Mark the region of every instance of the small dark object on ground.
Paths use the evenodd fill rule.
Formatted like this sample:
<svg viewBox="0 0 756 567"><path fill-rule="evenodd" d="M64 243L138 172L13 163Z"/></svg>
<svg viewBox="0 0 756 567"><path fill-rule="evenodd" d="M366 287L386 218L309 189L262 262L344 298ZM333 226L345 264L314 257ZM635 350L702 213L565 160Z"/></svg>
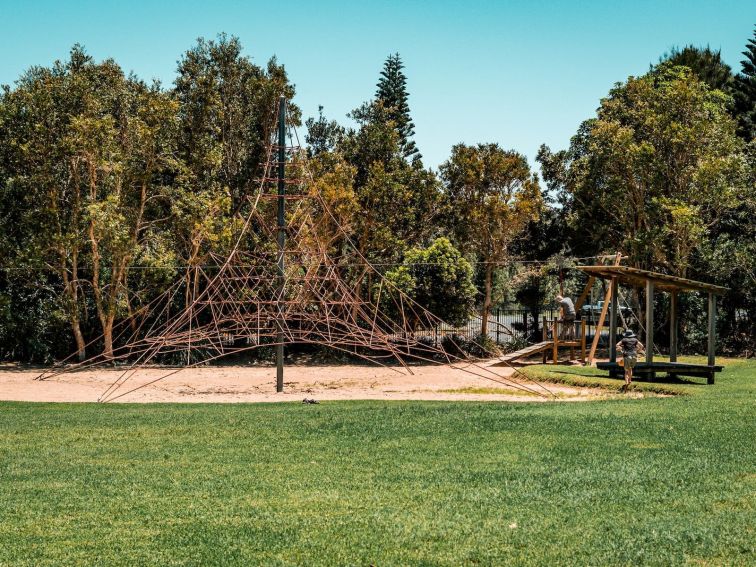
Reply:
<svg viewBox="0 0 756 567"><path fill-rule="evenodd" d="M318 404L321 402L319 402L313 398L304 398L302 402L304 404Z"/></svg>

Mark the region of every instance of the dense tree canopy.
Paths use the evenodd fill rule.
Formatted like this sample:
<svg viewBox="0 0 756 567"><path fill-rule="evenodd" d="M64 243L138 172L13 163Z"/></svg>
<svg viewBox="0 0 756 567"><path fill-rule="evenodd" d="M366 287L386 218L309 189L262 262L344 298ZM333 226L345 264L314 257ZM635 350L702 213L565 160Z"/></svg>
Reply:
<svg viewBox="0 0 756 567"><path fill-rule="evenodd" d="M473 312L477 291L473 283L473 267L451 243L447 238L439 237L427 248L413 248L407 252L401 265L386 274L387 279L404 292L413 300L450 324L461 326L467 322Z"/></svg>
<svg viewBox="0 0 756 567"><path fill-rule="evenodd" d="M513 151L505 151L495 144L482 144L474 147L460 144L453 147L450 159L441 166L441 175L445 183L446 197L449 203L447 221L450 230L463 251L474 254L483 267L484 283L481 335L487 335L488 316L493 303L493 279L497 266L510 259L510 247L515 238L522 234L528 223L538 218L542 204L542 197L537 178L531 171L525 157Z"/></svg>
<svg viewBox="0 0 756 567"><path fill-rule="evenodd" d="M389 56L379 76L375 98L351 111L348 126L319 114L306 120L308 190L323 198L305 206L317 229L307 236L330 253L338 270L359 297L376 299L376 277L364 266L367 259L416 302L453 325L465 324L473 310L482 313L481 333L487 335L489 312L502 301L518 301L536 315L560 289L573 294L579 285L574 256L594 257L623 250L631 265L709 280L733 288L724 298L720 325L725 345L735 352L753 348L756 320L756 150L756 36L747 43L740 71L734 76L717 51L689 46L667 54L645 74L613 86L594 115L583 122L565 150L542 147L537 157L547 189L542 189L525 156L494 143L457 144L438 170L424 167L416 146L404 65L399 54ZM124 73L115 60L95 61L79 46L52 67L33 67L0 93L0 358L45 361L78 351L80 357L101 353L107 357L118 342L119 328L149 323L148 304L177 280L183 291L166 308L179 310L202 291L201 267L228 253L253 203L273 127L278 96L288 97L288 123L298 125L301 119L285 69L274 58L262 67L251 61L236 38L220 35L214 40L199 40L179 58L176 81L169 89ZM239 245L256 253L274 245L264 228L254 222ZM703 308L693 298L681 314L692 338ZM269 202L258 206L259 215L274 214Z"/></svg>
<svg viewBox="0 0 756 567"><path fill-rule="evenodd" d="M721 52L712 50L709 46L701 48L689 45L681 49L675 48L661 58L660 63L669 66L683 66L689 68L698 79L706 84L712 89L728 92L732 85L733 77L731 68L722 60Z"/></svg>
<svg viewBox="0 0 756 567"><path fill-rule="evenodd" d="M544 177L552 188L561 192L569 220L573 225L590 228L583 246L627 251L634 266L664 270L679 275L686 274L697 246L716 226L719 221L743 199L747 167L740 140L735 136L735 123L727 110L728 98L722 91L711 90L687 68L663 65L648 74L615 87L602 102L596 118L583 123L569 150L553 153L543 146L539 154Z"/></svg>

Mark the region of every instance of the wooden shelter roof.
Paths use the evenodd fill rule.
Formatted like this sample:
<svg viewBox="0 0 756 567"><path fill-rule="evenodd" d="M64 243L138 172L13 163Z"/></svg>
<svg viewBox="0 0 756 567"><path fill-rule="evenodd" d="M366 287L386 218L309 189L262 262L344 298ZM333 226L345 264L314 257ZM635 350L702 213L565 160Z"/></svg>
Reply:
<svg viewBox="0 0 756 567"><path fill-rule="evenodd" d="M655 288L664 291L697 291L710 292L721 295L728 291L728 288L694 280L669 275L625 266L599 265L592 266L578 266L580 270L599 278L608 279L616 278L618 282L641 288L649 281L654 283Z"/></svg>

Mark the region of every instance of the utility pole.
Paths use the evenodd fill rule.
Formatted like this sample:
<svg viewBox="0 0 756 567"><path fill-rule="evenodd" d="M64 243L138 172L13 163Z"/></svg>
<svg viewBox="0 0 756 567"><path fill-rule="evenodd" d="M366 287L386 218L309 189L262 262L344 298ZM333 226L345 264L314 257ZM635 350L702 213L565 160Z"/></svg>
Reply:
<svg viewBox="0 0 756 567"><path fill-rule="evenodd" d="M284 352L284 324L282 319L283 311L283 304L285 288L284 256L285 236L285 163L286 131L285 127L286 113L286 98L282 95L279 99L278 138L278 200L278 233L277 237L278 249L278 273L280 281L277 323L278 328L276 344L276 392L283 392L284 387L283 374Z"/></svg>

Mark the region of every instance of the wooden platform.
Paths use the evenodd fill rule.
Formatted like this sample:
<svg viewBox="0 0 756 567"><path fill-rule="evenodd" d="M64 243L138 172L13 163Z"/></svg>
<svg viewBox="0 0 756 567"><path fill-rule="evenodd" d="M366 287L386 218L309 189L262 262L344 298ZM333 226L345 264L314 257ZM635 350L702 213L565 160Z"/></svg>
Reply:
<svg viewBox="0 0 756 567"><path fill-rule="evenodd" d="M664 362L660 361L651 363L643 362L638 362L635 367L633 373L634 375L653 378L657 372L663 372L669 375L677 375L697 377L706 377L708 384L713 384L715 373L722 371L723 366L717 365L696 364L675 362ZM624 368L615 362L597 362L596 367L602 370L608 370L611 377L620 377L624 376Z"/></svg>
<svg viewBox="0 0 756 567"><path fill-rule="evenodd" d="M546 340L526 347L517 351L505 355L499 358L504 362L508 363L527 358L536 354L543 354L545 364L547 356L550 352L552 356L556 356L554 349L555 345L553 340ZM581 340L558 340L557 348L569 347L571 349L582 349L584 358L585 343ZM553 360L556 364L556 359Z"/></svg>

